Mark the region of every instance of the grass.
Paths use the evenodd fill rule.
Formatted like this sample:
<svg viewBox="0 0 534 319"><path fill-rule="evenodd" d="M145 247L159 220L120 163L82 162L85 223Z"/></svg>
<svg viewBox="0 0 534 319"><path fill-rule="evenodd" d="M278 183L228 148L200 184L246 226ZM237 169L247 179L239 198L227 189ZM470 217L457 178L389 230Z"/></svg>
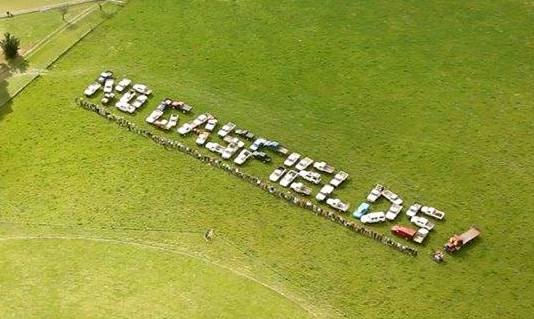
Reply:
<svg viewBox="0 0 534 319"><path fill-rule="evenodd" d="M156 247L133 245L127 243L84 240L52 240L14 240L0 243L3 253L1 265L4 271L1 278L4 288L13 292L0 302L0 309L6 318L30 318L55 317L60 313L62 318L78 318L82 317L101 318L129 318L133 316L160 317L179 312L183 318L192 317L209 318L215 315L221 318L233 318L251 315L258 318L273 318L307 317L306 312L279 294L249 280L201 259L195 259L172 250L162 251ZM70 255L78 256L65 263L63 258ZM33 300L31 309L26 308L28 297ZM225 300L225 304L211 302L218 299ZM277 304L276 308L269 308L273 304Z"/></svg>
<svg viewBox="0 0 534 319"><path fill-rule="evenodd" d="M328 4L314 1L290 2L180 2L168 0L147 7L142 1L133 1L84 40L0 112L0 179L1 220L19 226L11 233L22 236L46 224L61 225L64 233L83 231L98 238L110 233L189 247L235 268L248 271L312 306L321 317L406 318L422 310L427 317L528 318L532 308L532 236L528 208L534 204L527 191L533 178L532 135L533 98L532 93L532 8L520 2L404 2L398 1L359 3L340 1ZM133 120L139 124L162 97L172 96L192 103L196 112L206 111L265 136L282 141L290 149L326 161L350 173L352 178L336 195L356 206L376 182L386 184L408 202L420 201L447 211L447 221L439 222L418 258L409 258L315 216L275 200L252 187L182 155L166 151L75 106L72 101L103 68L151 85L156 96ZM426 256L432 248L441 246L450 234L463 230L475 223L483 229L482 238L439 267ZM216 251L178 242L180 231L200 232L213 226L224 244ZM277 158L271 167L255 162L244 169L265 177L283 158ZM214 297L212 302L223 306L226 300ZM372 227L387 232L390 225ZM136 229L135 234L124 234L124 229ZM65 255L80 258L79 254L71 251Z"/></svg>

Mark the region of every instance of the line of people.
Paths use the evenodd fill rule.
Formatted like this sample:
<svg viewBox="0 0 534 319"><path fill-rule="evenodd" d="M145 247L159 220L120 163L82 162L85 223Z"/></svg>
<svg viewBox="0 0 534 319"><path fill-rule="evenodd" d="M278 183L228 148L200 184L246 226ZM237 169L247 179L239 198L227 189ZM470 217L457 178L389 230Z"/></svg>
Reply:
<svg viewBox="0 0 534 319"><path fill-rule="evenodd" d="M289 203L311 211L318 215L329 219L362 235L372 239L411 256L417 256L417 250L402 244L387 236L369 229L358 223L348 220L340 214L328 209L324 209L308 200L297 196L288 191L280 189L257 177L244 173L239 169L217 158L205 155L199 151L177 141L156 135L149 131L139 127L134 123L112 113L104 108L80 98L75 100L79 106L92 111L104 117L117 123L118 125L143 136L151 139L155 142L167 148L171 148L176 149L207 164L224 170L260 188L268 193L286 201Z"/></svg>

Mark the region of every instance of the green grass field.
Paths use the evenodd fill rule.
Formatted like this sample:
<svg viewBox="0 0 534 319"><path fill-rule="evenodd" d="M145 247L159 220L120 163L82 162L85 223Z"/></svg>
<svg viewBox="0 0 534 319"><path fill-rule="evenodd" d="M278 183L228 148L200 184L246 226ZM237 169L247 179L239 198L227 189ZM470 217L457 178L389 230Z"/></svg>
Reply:
<svg viewBox="0 0 534 319"><path fill-rule="evenodd" d="M130 318L251 317L407 318L415 316L451 318L530 318L534 282L530 184L534 180L533 133L533 7L525 2L389 1L358 3L351 1L157 1L134 0L95 30L13 100L0 109L0 223L1 267L0 284L5 297L0 302L0 311L6 317L126 317ZM301 209L286 204L237 179L176 152L168 151L76 106L73 101L104 68L152 86L155 94L138 115L125 117L148 128L143 118L167 95L194 104L196 114L208 110L223 122L231 121L258 134L280 141L289 148L347 171L352 178L335 194L355 207L376 183L386 184L409 204L417 200L446 211L446 221L439 222L416 258L406 256ZM427 254L473 223L481 228L483 237L439 266ZM265 178L284 158L274 157L274 164L248 163L243 170ZM217 238L208 244L201 238L204 230L214 227ZM166 248L161 250L128 244L115 244L105 240L144 243ZM391 223L370 227L388 234ZM193 145L195 140L168 133L172 137ZM58 240L81 237L101 240ZM409 224L403 212L398 223ZM184 251L195 257L171 253ZM194 117L182 116L180 124ZM49 236L56 240L30 239Z"/></svg>

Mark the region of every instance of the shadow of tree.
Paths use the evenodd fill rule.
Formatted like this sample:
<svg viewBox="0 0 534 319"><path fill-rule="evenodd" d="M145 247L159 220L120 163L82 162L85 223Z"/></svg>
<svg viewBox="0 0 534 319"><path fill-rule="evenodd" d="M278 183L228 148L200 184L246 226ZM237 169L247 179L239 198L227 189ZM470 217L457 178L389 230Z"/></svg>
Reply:
<svg viewBox="0 0 534 319"><path fill-rule="evenodd" d="M8 114L12 112L9 92L8 92L7 88L9 84L7 80L11 74L10 70L4 71L5 65L6 64L0 64L0 69L2 69L1 73L0 74L0 121Z"/></svg>

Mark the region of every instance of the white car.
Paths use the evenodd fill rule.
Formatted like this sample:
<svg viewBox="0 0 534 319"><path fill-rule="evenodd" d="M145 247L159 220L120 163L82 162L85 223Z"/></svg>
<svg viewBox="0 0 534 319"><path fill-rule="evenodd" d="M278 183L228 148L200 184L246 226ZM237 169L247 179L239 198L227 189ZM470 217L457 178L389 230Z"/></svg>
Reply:
<svg viewBox="0 0 534 319"><path fill-rule="evenodd" d="M286 159L284 162L284 165L289 167L293 165L300 159L301 155L297 153L291 153Z"/></svg>
<svg viewBox="0 0 534 319"><path fill-rule="evenodd" d="M246 160L252 156L252 152L251 151L247 149L243 149L238 156L234 159L234 163L238 164L236 165L241 165L245 163Z"/></svg>
<svg viewBox="0 0 534 319"><path fill-rule="evenodd" d="M375 223L384 222L386 219L386 214L385 216L384 212L371 212L373 213L366 214L361 217L360 220L363 223Z"/></svg>
<svg viewBox="0 0 534 319"><path fill-rule="evenodd" d="M421 210L422 206L421 204L415 203L414 204L410 206L406 212L406 215L411 218L412 217L414 216Z"/></svg>
<svg viewBox="0 0 534 319"><path fill-rule="evenodd" d="M399 196L388 189L384 189L382 192L382 195L388 200L394 204L401 205L402 205L403 201Z"/></svg>
<svg viewBox="0 0 534 319"><path fill-rule="evenodd" d="M216 153L222 153L224 151L224 147L216 143L212 142L209 142L205 144L205 147L209 150Z"/></svg>
<svg viewBox="0 0 534 319"><path fill-rule="evenodd" d="M191 125L194 129L195 128L205 123L208 119L208 114L200 114L192 123Z"/></svg>
<svg viewBox="0 0 534 319"><path fill-rule="evenodd" d="M136 109L140 108L147 100L149 98L145 95L139 95L136 99L132 104Z"/></svg>
<svg viewBox="0 0 534 319"><path fill-rule="evenodd" d="M224 150L221 155L223 159L230 159L239 149L237 146L232 144L232 145L227 146Z"/></svg>
<svg viewBox="0 0 534 319"><path fill-rule="evenodd" d="M319 192L316 196L316 200L321 201L325 200L327 196L331 194L334 190L334 187L328 183L321 188Z"/></svg>
<svg viewBox="0 0 534 319"><path fill-rule="evenodd" d="M223 139L223 140L231 145L233 145L239 148L239 149L243 147L244 147L245 143L238 138L236 137L229 136L225 136Z"/></svg>
<svg viewBox="0 0 534 319"><path fill-rule="evenodd" d="M101 73L98 79L98 82L102 84L108 79L112 77L113 76L113 72L109 71L105 71Z"/></svg>
<svg viewBox="0 0 534 319"><path fill-rule="evenodd" d="M427 219L428 218L417 216L413 216L410 220L411 222L419 227L425 228L429 230L432 230L434 226L434 224Z"/></svg>
<svg viewBox="0 0 534 319"><path fill-rule="evenodd" d="M387 220L395 220L398 215L402 210L403 207L400 205L392 204L387 212L385 216Z"/></svg>
<svg viewBox="0 0 534 319"><path fill-rule="evenodd" d="M119 83L115 86L115 90L120 93L121 93L127 88L131 85L132 81L129 79L125 78L118 82Z"/></svg>
<svg viewBox="0 0 534 319"><path fill-rule="evenodd" d="M381 184L376 184L375 186L370 192L367 197L367 201L371 203L374 203L382 194L383 189L384 191L384 186L380 185Z"/></svg>
<svg viewBox="0 0 534 319"><path fill-rule="evenodd" d="M417 243L419 243L421 244L427 236L429 232L429 230L425 228L419 228L415 235L413 236L412 240Z"/></svg>
<svg viewBox="0 0 534 319"><path fill-rule="evenodd" d="M313 165L313 167L320 171L322 171L330 174L334 172L335 170L335 168L334 167L329 165L325 162L315 162Z"/></svg>
<svg viewBox="0 0 534 319"><path fill-rule="evenodd" d="M287 171L286 168L282 167L278 167L270 174L269 179L269 180L273 182L277 182L285 173Z"/></svg>
<svg viewBox="0 0 534 319"><path fill-rule="evenodd" d="M343 203L340 199L334 198L330 198L326 200L326 202L327 204L332 207L343 212L345 212L349 209L349 205L345 203Z"/></svg>
<svg viewBox="0 0 534 319"><path fill-rule="evenodd" d="M290 187L291 189L298 193L304 194L304 195L308 196L311 194L312 190L311 188L305 186L303 183L299 182L295 182L290 185Z"/></svg>
<svg viewBox="0 0 534 319"><path fill-rule="evenodd" d="M120 101L115 104L116 108L124 112L132 114L135 110L135 108L131 105L122 101Z"/></svg>
<svg viewBox="0 0 534 319"><path fill-rule="evenodd" d="M426 215L437 219L440 220L441 220L445 217L445 213L441 211L440 211L433 207L424 206L421 208L421 212Z"/></svg>
<svg viewBox="0 0 534 319"><path fill-rule="evenodd" d="M152 92L146 85L142 84L136 84L131 88L137 92L144 95L150 95Z"/></svg>
<svg viewBox="0 0 534 319"><path fill-rule="evenodd" d="M218 135L221 137L225 137L227 135L232 131L234 130L236 126L234 123L230 122L228 122L218 131Z"/></svg>
<svg viewBox="0 0 534 319"><path fill-rule="evenodd" d="M90 97L96 93L102 86L100 83L96 83L96 82L89 85L84 92L84 95L88 97Z"/></svg>
<svg viewBox="0 0 534 319"><path fill-rule="evenodd" d="M287 187L297 178L298 174L297 172L293 170L289 170L286 174L281 180L279 184L284 187Z"/></svg>
<svg viewBox="0 0 534 319"><path fill-rule="evenodd" d="M120 98L120 102L124 103L128 103L133 99L135 98L136 94L133 90L131 90L126 93Z"/></svg>
<svg viewBox="0 0 534 319"><path fill-rule="evenodd" d="M208 133L210 132L203 132L199 134L196 140L196 144L198 145L202 145L205 144L210 134Z"/></svg>
<svg viewBox="0 0 534 319"><path fill-rule="evenodd" d="M166 123L165 128L167 130L169 130L176 126L179 118L179 116L175 114L173 114L172 116L171 114L169 121Z"/></svg>
<svg viewBox="0 0 534 319"><path fill-rule="evenodd" d="M339 171L333 178L330 182L331 185L335 187L337 187L344 181L349 177L349 174L343 171Z"/></svg>
<svg viewBox="0 0 534 319"><path fill-rule="evenodd" d="M185 135L190 132L191 132L193 128L190 123L185 123L177 129L177 132L181 135Z"/></svg>
<svg viewBox="0 0 534 319"><path fill-rule="evenodd" d="M211 119L209 119L205 127L206 130L211 132L214 129L218 122L217 119L213 118Z"/></svg>
<svg viewBox="0 0 534 319"><path fill-rule="evenodd" d="M321 180L321 176L319 173L310 171L303 170L299 172L299 175L305 179L306 180L311 182L315 184L319 184Z"/></svg>
<svg viewBox="0 0 534 319"><path fill-rule="evenodd" d="M156 109L147 117L145 121L151 124L152 124L157 120L163 115L163 111Z"/></svg>
<svg viewBox="0 0 534 319"><path fill-rule="evenodd" d="M104 90L103 88L104 93L112 93L113 91L114 84L114 80L111 78L110 78L106 80L104 86Z"/></svg>
<svg viewBox="0 0 534 319"><path fill-rule="evenodd" d="M298 170L304 170L310 166L313 162L312 158L306 157L299 161L295 167Z"/></svg>

